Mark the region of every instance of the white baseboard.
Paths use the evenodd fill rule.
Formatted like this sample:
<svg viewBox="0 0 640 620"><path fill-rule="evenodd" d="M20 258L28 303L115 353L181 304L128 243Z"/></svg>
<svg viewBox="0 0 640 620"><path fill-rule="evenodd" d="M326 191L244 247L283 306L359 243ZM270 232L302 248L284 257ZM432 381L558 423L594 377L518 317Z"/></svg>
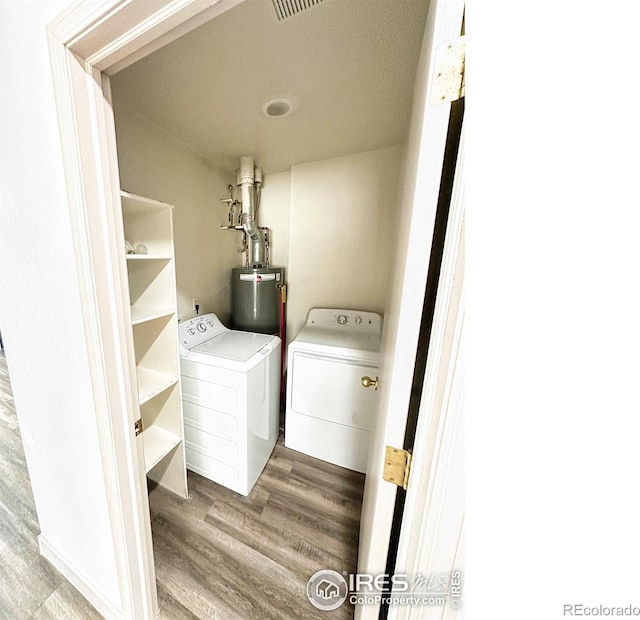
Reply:
<svg viewBox="0 0 640 620"><path fill-rule="evenodd" d="M59 551L40 534L38 537L39 546L41 555L47 559L88 601L106 620L123 620L122 613L116 609L106 600L102 596L72 565Z"/></svg>

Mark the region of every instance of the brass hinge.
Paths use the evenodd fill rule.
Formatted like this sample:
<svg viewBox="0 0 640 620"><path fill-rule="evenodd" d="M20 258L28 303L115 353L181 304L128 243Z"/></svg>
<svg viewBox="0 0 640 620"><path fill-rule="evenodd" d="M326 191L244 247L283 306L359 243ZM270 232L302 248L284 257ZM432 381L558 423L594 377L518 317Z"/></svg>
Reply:
<svg viewBox="0 0 640 620"><path fill-rule="evenodd" d="M142 418L141 418L136 421L134 425L135 435L137 436L142 433L144 429L143 424Z"/></svg>
<svg viewBox="0 0 640 620"><path fill-rule="evenodd" d="M387 445L386 449L383 473L383 479L399 486L406 490L408 487L408 483L410 472L412 456L409 451L388 446Z"/></svg>
<svg viewBox="0 0 640 620"><path fill-rule="evenodd" d="M465 93L465 36L463 35L452 40L442 43L437 47L435 55L433 87L431 98L431 105L437 105L442 103L455 101L463 97Z"/></svg>

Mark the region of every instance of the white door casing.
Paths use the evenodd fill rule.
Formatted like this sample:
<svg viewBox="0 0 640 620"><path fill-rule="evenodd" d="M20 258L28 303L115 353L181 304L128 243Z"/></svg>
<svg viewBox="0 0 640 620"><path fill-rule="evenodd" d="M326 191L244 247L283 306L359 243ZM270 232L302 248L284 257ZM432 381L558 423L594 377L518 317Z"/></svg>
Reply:
<svg viewBox="0 0 640 620"><path fill-rule="evenodd" d="M101 75L61 45L50 30L49 44L56 95L67 190L83 317L83 330L87 346L94 403L120 591L121 609L104 608L102 601L72 576L66 575L105 617L152 617L155 613L155 593L147 585L154 578L147 497L144 491L144 472L132 430L134 405L135 369L129 364L132 352L123 327L126 320L122 274L121 222L115 217L117 205L113 191L118 176L112 177L115 146L108 139L95 143L96 133L106 137L110 127L103 98ZM62 570L55 558L50 557L51 562ZM93 166L94 155L100 158Z"/></svg>
<svg viewBox="0 0 640 620"><path fill-rule="evenodd" d="M358 572L377 575L385 572L397 487L382 480L385 446L403 447L429 263L432 238L438 202L451 103L432 104L435 52L438 46L459 36L461 32L464 7L464 0L432 0L429 9L415 87L410 137L402 198L402 210L396 262L392 278L391 297L386 311L381 350L380 377L381 401L377 424L372 436L363 503L359 548ZM379 604L356 607L356 619L365 620L378 618Z"/></svg>

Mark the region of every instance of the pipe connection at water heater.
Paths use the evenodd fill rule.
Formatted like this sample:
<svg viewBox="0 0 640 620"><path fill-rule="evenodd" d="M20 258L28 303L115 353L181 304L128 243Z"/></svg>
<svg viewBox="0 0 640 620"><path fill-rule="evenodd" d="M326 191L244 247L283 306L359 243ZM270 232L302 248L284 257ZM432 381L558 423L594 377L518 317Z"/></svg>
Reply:
<svg viewBox="0 0 640 620"><path fill-rule="evenodd" d="M249 248L249 265L253 268L261 268L266 266L266 246L264 236L257 226L255 219L255 204L256 190L260 188L262 181L262 170L260 166L255 166L253 157L243 156L240 162L240 168L238 172L237 184L241 189L241 225L251 240Z"/></svg>

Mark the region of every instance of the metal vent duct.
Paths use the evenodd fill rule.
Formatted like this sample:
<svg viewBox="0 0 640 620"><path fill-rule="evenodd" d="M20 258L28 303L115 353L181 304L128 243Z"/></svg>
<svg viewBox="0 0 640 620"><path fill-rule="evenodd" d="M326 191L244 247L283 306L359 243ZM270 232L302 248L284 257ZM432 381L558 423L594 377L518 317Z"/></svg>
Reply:
<svg viewBox="0 0 640 620"><path fill-rule="evenodd" d="M324 0L272 0L275 10L279 20L284 20L321 3Z"/></svg>

